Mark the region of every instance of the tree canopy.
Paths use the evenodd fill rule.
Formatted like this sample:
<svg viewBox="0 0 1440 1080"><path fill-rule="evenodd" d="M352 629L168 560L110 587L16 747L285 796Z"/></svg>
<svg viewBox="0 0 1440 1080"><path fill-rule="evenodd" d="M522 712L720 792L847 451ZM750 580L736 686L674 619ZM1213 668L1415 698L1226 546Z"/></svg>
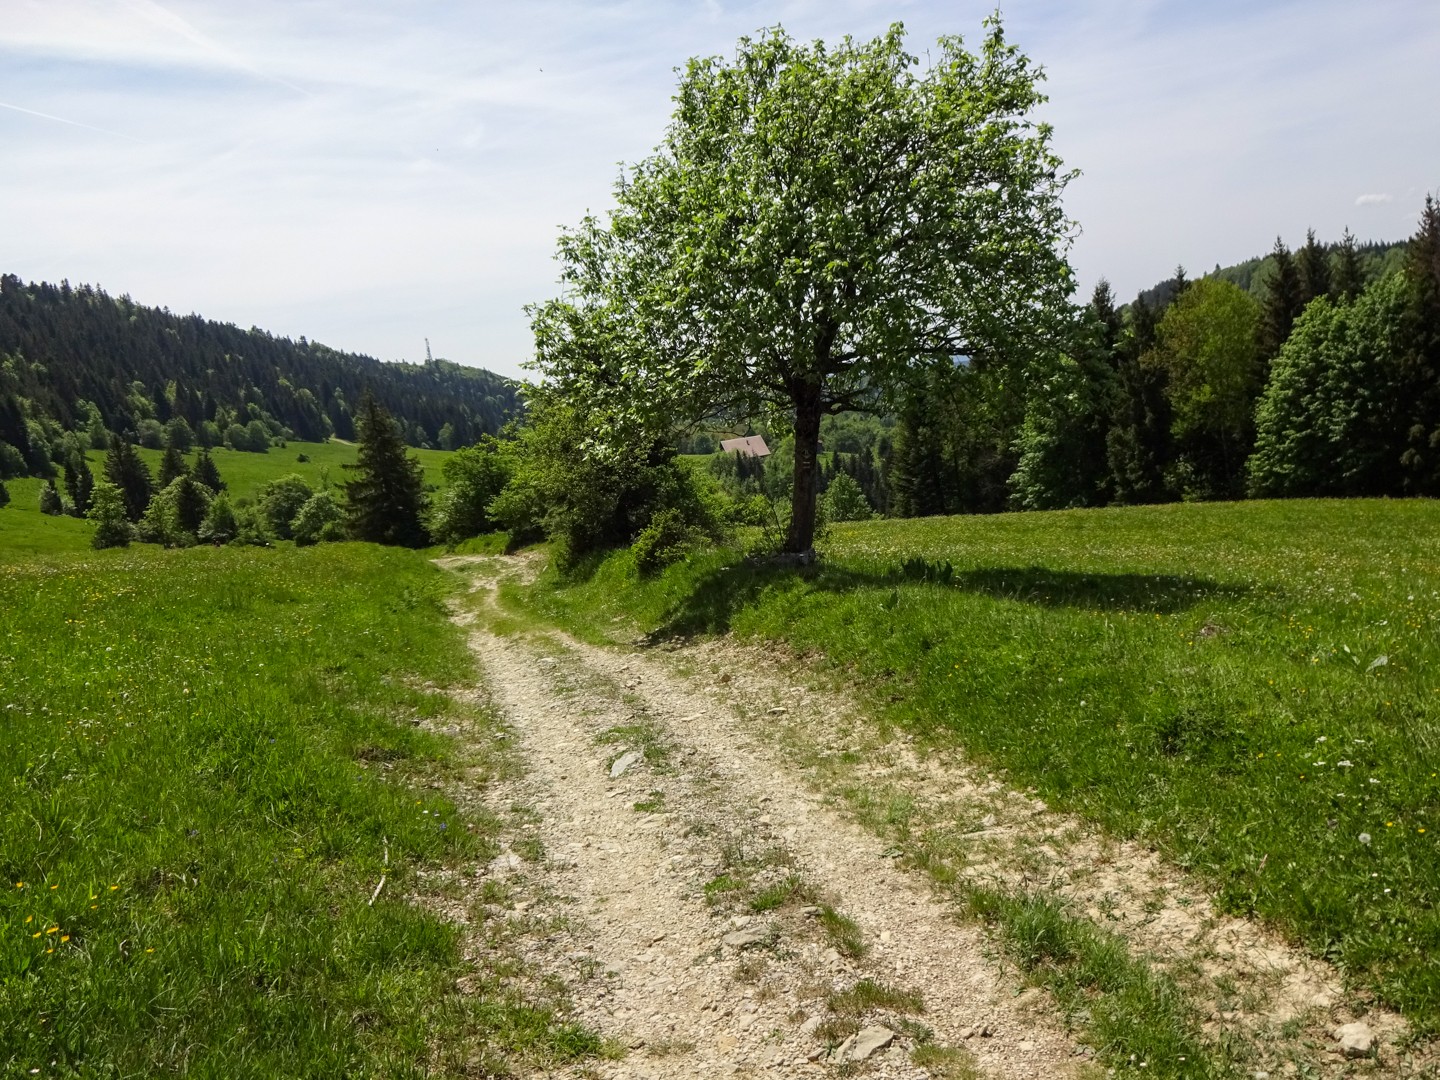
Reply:
<svg viewBox="0 0 1440 1080"><path fill-rule="evenodd" d="M672 122L661 147L621 180L608 224L590 216L561 238L564 297L531 308L540 368L560 393L579 395L615 426L654 430L708 416L783 413L795 426L794 486L787 551L807 552L813 539L819 427L823 415L879 406L927 368L1022 362L1063 316L1073 277L1064 257L1071 228L1059 200L1070 176L1051 149L1049 128L1033 120L1041 73L1007 41L998 18L990 20L979 52L968 52L958 37L943 38L925 68L905 50L901 25L869 42L798 44L779 29L740 42L734 60L692 59L682 75ZM604 453L607 433L596 432L594 452Z"/></svg>

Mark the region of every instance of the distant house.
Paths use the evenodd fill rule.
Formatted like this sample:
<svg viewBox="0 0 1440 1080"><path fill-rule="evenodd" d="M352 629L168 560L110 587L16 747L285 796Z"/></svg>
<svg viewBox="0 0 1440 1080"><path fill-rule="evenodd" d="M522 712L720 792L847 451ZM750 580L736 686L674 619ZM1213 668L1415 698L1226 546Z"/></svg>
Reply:
<svg viewBox="0 0 1440 1080"><path fill-rule="evenodd" d="M763 438L757 435L726 440L721 441L721 450L726 453L738 453L744 456L750 456L759 458L769 456L771 452Z"/></svg>

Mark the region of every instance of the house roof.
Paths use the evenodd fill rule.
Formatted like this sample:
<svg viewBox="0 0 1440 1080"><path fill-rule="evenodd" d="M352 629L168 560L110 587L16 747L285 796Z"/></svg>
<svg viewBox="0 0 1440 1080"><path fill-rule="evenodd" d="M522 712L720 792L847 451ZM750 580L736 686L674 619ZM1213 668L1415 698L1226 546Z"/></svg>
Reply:
<svg viewBox="0 0 1440 1080"><path fill-rule="evenodd" d="M763 438L757 435L726 440L721 441L721 450L727 453L735 452L747 456L762 457L769 456L771 452Z"/></svg>

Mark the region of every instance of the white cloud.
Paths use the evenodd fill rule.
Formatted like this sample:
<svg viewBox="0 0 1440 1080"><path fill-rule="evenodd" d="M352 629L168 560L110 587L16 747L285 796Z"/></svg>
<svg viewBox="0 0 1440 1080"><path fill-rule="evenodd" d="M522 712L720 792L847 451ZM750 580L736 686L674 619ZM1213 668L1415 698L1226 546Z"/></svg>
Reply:
<svg viewBox="0 0 1440 1080"><path fill-rule="evenodd" d="M0 233L6 240L2 270L26 277L95 282L138 299L393 358L421 356L427 334L440 354L512 372L531 350L523 304L554 292L556 229L608 204L619 163L643 157L664 133L677 66L694 54L730 54L738 36L781 21L797 39L872 36L903 16L918 54L940 34L961 33L973 47L994 0L531 0L525 3L450 4L439 0L251 0L0 0L0 146ZM1196 271L1265 251L1278 231L1297 244L1311 225L1323 239L1339 237L1358 191L1399 192L1388 212L1365 212L1376 239L1405 236L1436 177L1431 146L1440 145L1440 69L1440 25L1410 0L1377 0L1362 12L1347 0L1180 7L1147 0L1102 0L1085 5L1022 0L1006 6L1007 35L1046 69L1058 150L1083 172L1066 203L1084 229L1073 254L1084 283L1106 274L1123 298L1169 274L1178 261Z"/></svg>
<svg viewBox="0 0 1440 1080"><path fill-rule="evenodd" d="M1392 203L1394 201L1392 196L1387 193L1375 193L1373 194L1362 194L1355 199L1355 205L1359 207Z"/></svg>

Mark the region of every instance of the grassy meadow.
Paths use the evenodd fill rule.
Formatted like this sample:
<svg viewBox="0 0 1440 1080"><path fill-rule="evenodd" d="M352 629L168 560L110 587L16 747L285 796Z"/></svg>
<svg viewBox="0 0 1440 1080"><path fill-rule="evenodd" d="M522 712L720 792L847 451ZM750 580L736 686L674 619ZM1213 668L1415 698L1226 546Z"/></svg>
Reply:
<svg viewBox="0 0 1440 1080"><path fill-rule="evenodd" d="M501 1076L507 1054L548 1062L594 1049L594 1040L461 957L462 929L412 902L419 870L491 857L497 822L461 812L428 782L461 767L450 739L428 732L426 721L455 722L462 709L443 688L475 678L470 654L443 609L444 576L415 553L350 543L312 548L60 551L89 533L84 522L23 514L12 505L0 515L0 751L7 789L0 813L0 1075L292 1077L459 1075L481 1064ZM58 526L50 554L33 553L44 538L27 518ZM479 980L474 993L455 992L461 973ZM472 710L463 719L483 726L489 718Z"/></svg>
<svg viewBox="0 0 1440 1080"><path fill-rule="evenodd" d="M1260 916L1405 1012L1422 1032L1440 1025L1440 687L1440 504L1356 500L1208 504L860 523L832 528L820 565L800 572L745 561L736 551L698 554L651 579L637 579L628 552L598 562L577 580L544 579L525 601L589 638L640 630L662 637L731 631L819 655L865 690L885 718L937 743L960 744L972 758L1121 836L1144 838L1209 882L1226 909Z"/></svg>

